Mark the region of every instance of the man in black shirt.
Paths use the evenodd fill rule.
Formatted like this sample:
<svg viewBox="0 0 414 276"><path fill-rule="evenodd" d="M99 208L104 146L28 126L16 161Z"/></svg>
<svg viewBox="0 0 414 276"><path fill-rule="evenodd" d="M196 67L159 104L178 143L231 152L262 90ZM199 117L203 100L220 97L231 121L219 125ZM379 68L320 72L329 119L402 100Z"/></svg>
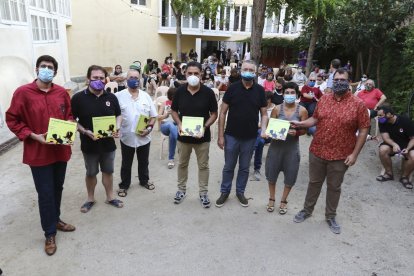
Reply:
<svg viewBox="0 0 414 276"><path fill-rule="evenodd" d="M379 128L383 141L379 149L379 156L382 164L385 170L384 174L377 177L377 180L382 182L384 181L393 180L393 174L391 157L395 155L400 155L405 159L402 174L400 181L403 186L408 189L412 189L413 186L409 179L410 176L414 169L414 124L409 118L402 116L396 115L390 107L384 106L378 107L378 116Z"/></svg>
<svg viewBox="0 0 414 276"><path fill-rule="evenodd" d="M89 211L95 203L94 192L97 182L96 176L99 172L99 166L102 172L102 182L105 188L107 198L106 203L119 208L123 207L123 202L114 198L113 191L113 176L115 152L116 148L115 142L112 137L99 139L94 136L92 118L104 116L116 116L116 131L113 137L118 137L118 132L122 119L120 107L117 98L114 94L104 91L105 86L104 81L107 74L103 67L95 65L88 67L87 76L90 85L83 91L79 92L73 96L71 101L73 117L78 121L78 131L80 132L81 148L84 158L86 170L86 175L85 180L87 188L88 198L81 208L81 212L85 213Z"/></svg>
<svg viewBox="0 0 414 276"><path fill-rule="evenodd" d="M236 182L236 195L243 207L248 207L248 201L244 195L249 173L249 166L253 151L257 135L258 127L258 115L260 110L261 118L261 128L263 133L265 132L268 120L267 111L267 104L263 87L254 82L256 67L253 61L244 61L241 68L241 75L242 81L232 84L224 95L220 112L219 123L218 146L224 150L225 158L225 162L221 187L221 196L216 202L216 207L222 207L227 199L231 190L232 182L234 174L234 169L239 159L239 169ZM226 130L224 130L227 112L228 116Z"/></svg>
<svg viewBox="0 0 414 276"><path fill-rule="evenodd" d="M179 86L175 94L171 108L172 112L172 116L179 129L178 148L180 153L179 157L178 172L178 190L174 199L174 203L178 204L182 202L186 195L186 185L188 177L188 166L192 148L196 153L199 171L199 193L202 206L205 208L210 208L210 202L207 194L208 190L209 170L209 147L211 138L210 135L210 126L214 123L217 118L217 102L213 91L200 83L201 74L202 68L200 63L192 61L187 66L186 75L188 84ZM200 117L204 118L203 135L196 137L182 136L182 120L183 116Z"/></svg>

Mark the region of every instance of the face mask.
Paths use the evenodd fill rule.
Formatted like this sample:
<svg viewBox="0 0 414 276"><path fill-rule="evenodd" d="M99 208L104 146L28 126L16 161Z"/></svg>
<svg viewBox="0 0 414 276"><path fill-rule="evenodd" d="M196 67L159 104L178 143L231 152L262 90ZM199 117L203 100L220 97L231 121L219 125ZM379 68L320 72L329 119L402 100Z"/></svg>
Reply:
<svg viewBox="0 0 414 276"><path fill-rule="evenodd" d="M335 94L340 95L344 95L349 89L349 84L348 80L338 80L333 82L333 85L332 89Z"/></svg>
<svg viewBox="0 0 414 276"><path fill-rule="evenodd" d="M322 84L322 81L321 80L316 82L318 85Z"/></svg>
<svg viewBox="0 0 414 276"><path fill-rule="evenodd" d="M384 124L389 120L385 117L380 117L379 116L378 121L380 124Z"/></svg>
<svg viewBox="0 0 414 276"><path fill-rule="evenodd" d="M98 79L99 80L91 80L89 85L90 85L91 88L96 91L100 91L104 89L105 87L105 83L102 81Z"/></svg>
<svg viewBox="0 0 414 276"><path fill-rule="evenodd" d="M200 79L196 76L192 75L188 77L187 78L188 84L193 87L198 86L198 85L200 81Z"/></svg>
<svg viewBox="0 0 414 276"><path fill-rule="evenodd" d="M299 74L302 73L302 69L298 69L298 71L297 71Z"/></svg>
<svg viewBox="0 0 414 276"><path fill-rule="evenodd" d="M210 74L212 72L210 71L206 71L206 74Z"/></svg>
<svg viewBox="0 0 414 276"><path fill-rule="evenodd" d="M311 87L314 87L315 85L315 81L309 81L308 85Z"/></svg>
<svg viewBox="0 0 414 276"><path fill-rule="evenodd" d="M373 90L373 86L369 85L365 85L365 89L368 91L369 91Z"/></svg>
<svg viewBox="0 0 414 276"><path fill-rule="evenodd" d="M296 96L294 95L284 95L284 101L289 104L294 103L296 99Z"/></svg>
<svg viewBox="0 0 414 276"><path fill-rule="evenodd" d="M267 73L262 73L261 76L261 78L266 78Z"/></svg>
<svg viewBox="0 0 414 276"><path fill-rule="evenodd" d="M255 75L253 72L242 72L241 74L241 78L246 81L252 81L254 79Z"/></svg>
<svg viewBox="0 0 414 276"><path fill-rule="evenodd" d="M50 83L53 79L54 75L54 71L48 68L39 68L38 74L38 78L43 82L46 83Z"/></svg>
<svg viewBox="0 0 414 276"><path fill-rule="evenodd" d="M363 78L365 77L361 78L362 83L363 82L367 80L367 78Z"/></svg>
<svg viewBox="0 0 414 276"><path fill-rule="evenodd" d="M127 82L128 87L132 89L134 89L138 88L139 84L139 80L135 79L128 79Z"/></svg>
<svg viewBox="0 0 414 276"><path fill-rule="evenodd" d="M272 77L268 77L267 79L268 81L272 81L274 79Z"/></svg>
<svg viewBox="0 0 414 276"><path fill-rule="evenodd" d="M282 91L282 89L275 89L278 94L279 92L279 95Z"/></svg>

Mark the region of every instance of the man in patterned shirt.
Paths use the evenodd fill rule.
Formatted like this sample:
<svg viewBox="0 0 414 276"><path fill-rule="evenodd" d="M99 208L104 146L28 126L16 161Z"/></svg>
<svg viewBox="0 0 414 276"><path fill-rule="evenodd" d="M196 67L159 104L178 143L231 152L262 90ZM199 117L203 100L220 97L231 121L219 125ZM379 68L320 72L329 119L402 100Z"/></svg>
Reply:
<svg viewBox="0 0 414 276"><path fill-rule="evenodd" d="M341 185L343 181L344 175L348 168L354 164L365 142L370 124L367 109L362 101L353 95L349 89L348 72L342 69L338 69L335 73L333 79L333 94L323 96L319 102L313 116L306 120L301 122L292 122L294 127L307 128L317 125L317 129L310 147L309 158L309 183L303 210L302 210L295 216L294 221L299 223L310 217L317 201L323 184L326 178L327 182L326 209L325 214L326 220L332 232L336 234L340 234L341 230L335 219L337 206L339 202L341 190ZM354 135L358 130L358 136Z"/></svg>

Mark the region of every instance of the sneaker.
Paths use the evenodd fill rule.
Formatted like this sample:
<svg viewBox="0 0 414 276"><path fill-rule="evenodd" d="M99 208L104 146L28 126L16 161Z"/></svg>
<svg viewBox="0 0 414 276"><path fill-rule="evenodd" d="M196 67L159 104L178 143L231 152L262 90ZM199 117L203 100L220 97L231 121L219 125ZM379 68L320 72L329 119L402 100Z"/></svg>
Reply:
<svg viewBox="0 0 414 276"><path fill-rule="evenodd" d="M221 193L220 197L216 200L215 206L220 208L221 207L223 206L229 195L230 194L225 193Z"/></svg>
<svg viewBox="0 0 414 276"><path fill-rule="evenodd" d="M293 220L294 222L299 223L303 222L305 220L311 216L311 214L309 214L303 210L302 210L298 212L295 216Z"/></svg>
<svg viewBox="0 0 414 276"><path fill-rule="evenodd" d="M211 205L210 201L207 195L200 195L200 199L201 203L204 208L209 208Z"/></svg>
<svg viewBox="0 0 414 276"><path fill-rule="evenodd" d="M330 218L332 219L327 219L326 221L329 226L330 230L334 233L336 234L340 234L341 233L341 229L339 225L337 223L335 219L336 218Z"/></svg>
<svg viewBox="0 0 414 276"><path fill-rule="evenodd" d="M168 165L168 169L170 169L174 168L175 165L174 160L169 160L167 167Z"/></svg>
<svg viewBox="0 0 414 276"><path fill-rule="evenodd" d="M244 194L236 194L237 197L241 205L241 206L246 207L248 207L249 206L248 199L245 198Z"/></svg>
<svg viewBox="0 0 414 276"><path fill-rule="evenodd" d="M253 181L260 181L261 179L261 175L260 170L255 170L252 178Z"/></svg>
<svg viewBox="0 0 414 276"><path fill-rule="evenodd" d="M174 203L177 204L181 203L184 199L186 197L186 193L185 192L177 191L177 192L174 198Z"/></svg>

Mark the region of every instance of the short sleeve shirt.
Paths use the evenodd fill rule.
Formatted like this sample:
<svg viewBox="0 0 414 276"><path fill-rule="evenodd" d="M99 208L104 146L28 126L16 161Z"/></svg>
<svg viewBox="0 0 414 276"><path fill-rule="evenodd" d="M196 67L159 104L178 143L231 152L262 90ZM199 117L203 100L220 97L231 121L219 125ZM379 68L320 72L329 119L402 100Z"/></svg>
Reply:
<svg viewBox="0 0 414 276"><path fill-rule="evenodd" d="M367 109L364 104L360 99L349 92L338 101L333 94L328 94L323 96L318 103L313 115L318 121L316 131L310 147L310 152L320 158L327 160L343 160L354 151L356 143L356 133L358 129L370 127L370 121Z"/></svg>
<svg viewBox="0 0 414 276"><path fill-rule="evenodd" d="M86 129L93 131L92 117L111 116L120 116L121 112L117 97L113 94L105 91L98 97L92 93L91 93L88 88L75 94L71 99L73 117ZM80 134L82 152L87 153L94 153L111 152L116 150L115 142L113 138L105 138L94 141L84 134Z"/></svg>
<svg viewBox="0 0 414 276"><path fill-rule="evenodd" d="M200 90L193 94L188 91L188 85L183 85L178 88L174 96L171 108L173 111L177 112L181 121L183 116L200 117L204 117L204 125L210 117L211 113L217 112L218 108L217 101L214 92L209 88L201 84L200 86ZM178 141L185 143L197 144L211 141L210 127L206 127L204 135L202 138L197 138L185 136L178 136Z"/></svg>
<svg viewBox="0 0 414 276"><path fill-rule="evenodd" d="M301 92L300 102L309 103L317 101L314 99L320 99L322 96L322 94L319 88L315 87L311 87L307 85L306 85L302 87ZM306 93L313 93L314 97L313 99L309 99L304 97L303 94Z"/></svg>
<svg viewBox="0 0 414 276"><path fill-rule="evenodd" d="M151 140L151 134L142 137L135 133L135 127L140 115L148 116L151 118L157 117L157 112L154 104L150 96L145 92L140 90L137 98L133 99L128 89L126 89L116 94L115 94L118 99L121 111L122 119L122 124L120 130L120 138L123 144L127 145L127 146L136 148L137 147L148 144Z"/></svg>
<svg viewBox="0 0 414 276"><path fill-rule="evenodd" d="M387 123L383 124L379 124L379 127L380 133L388 133L390 137L394 142L398 144L401 149L402 149L406 148L409 142L410 138L410 137L414 137L414 123L408 118L404 116L397 116L397 118L394 124Z"/></svg>
<svg viewBox="0 0 414 276"><path fill-rule="evenodd" d="M240 139L250 139L257 136L258 126L258 117L257 115L261 108L267 106L267 104L263 87L255 83L249 88L245 87L242 82L236 82L229 87L223 98L223 102L229 105L227 122L225 134L233 136Z"/></svg>
<svg viewBox="0 0 414 276"><path fill-rule="evenodd" d="M357 95L358 98L362 99L368 109L374 109L375 107L378 103L383 94L380 90L375 88L371 91L364 90L360 91Z"/></svg>

